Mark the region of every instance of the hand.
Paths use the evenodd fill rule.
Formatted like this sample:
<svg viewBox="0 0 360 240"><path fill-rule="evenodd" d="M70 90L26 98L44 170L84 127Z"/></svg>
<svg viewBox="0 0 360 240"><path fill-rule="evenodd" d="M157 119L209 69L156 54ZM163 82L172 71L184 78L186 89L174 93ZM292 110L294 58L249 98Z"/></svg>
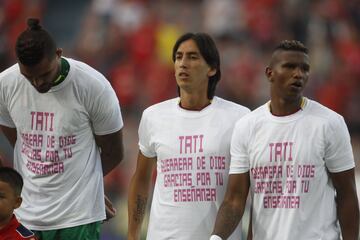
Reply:
<svg viewBox="0 0 360 240"><path fill-rule="evenodd" d="M105 201L106 213L106 217L105 221L107 221L116 216L116 210L113 206L112 203L106 195L105 197Z"/></svg>

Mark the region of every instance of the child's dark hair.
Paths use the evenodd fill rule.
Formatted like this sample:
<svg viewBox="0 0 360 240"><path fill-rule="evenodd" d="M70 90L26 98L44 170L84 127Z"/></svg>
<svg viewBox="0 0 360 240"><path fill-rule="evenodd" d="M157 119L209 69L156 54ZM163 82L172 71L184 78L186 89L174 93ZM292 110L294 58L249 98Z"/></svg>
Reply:
<svg viewBox="0 0 360 240"><path fill-rule="evenodd" d="M9 184L14 191L17 196L20 196L21 194L22 189L23 185L23 179L22 177L15 169L7 167L0 167L0 181Z"/></svg>
<svg viewBox="0 0 360 240"><path fill-rule="evenodd" d="M274 51L278 50L293 51L297 51L302 52L307 54L308 53L308 49L306 48L304 44L299 41L295 40L284 40L280 42L279 45L275 47Z"/></svg>
<svg viewBox="0 0 360 240"><path fill-rule="evenodd" d="M56 43L47 31L43 29L39 23L39 19L29 18L27 21L28 28L20 34L18 38L17 38L15 50L19 62L27 66L32 66L38 64L44 57L48 57L49 60L56 56Z"/></svg>

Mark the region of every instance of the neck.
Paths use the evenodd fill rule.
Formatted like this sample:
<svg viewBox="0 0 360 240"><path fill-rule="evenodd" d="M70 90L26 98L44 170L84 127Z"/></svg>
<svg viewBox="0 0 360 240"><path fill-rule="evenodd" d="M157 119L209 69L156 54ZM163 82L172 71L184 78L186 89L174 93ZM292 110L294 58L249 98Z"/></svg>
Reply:
<svg viewBox="0 0 360 240"><path fill-rule="evenodd" d="M269 105L271 113L276 116L285 116L293 114L302 109L303 105L304 98L302 97L301 97L297 99L293 101L292 101L281 99L271 99L271 101Z"/></svg>
<svg viewBox="0 0 360 240"><path fill-rule="evenodd" d="M0 222L0 230L4 229L10 222L13 216L14 215L10 215L10 216L4 219L1 219Z"/></svg>
<svg viewBox="0 0 360 240"><path fill-rule="evenodd" d="M199 111L203 109L211 103L211 100L208 99L206 95L206 97L200 95L194 94L189 94L181 93L180 100L180 104L179 102L180 107L181 107L187 110Z"/></svg>

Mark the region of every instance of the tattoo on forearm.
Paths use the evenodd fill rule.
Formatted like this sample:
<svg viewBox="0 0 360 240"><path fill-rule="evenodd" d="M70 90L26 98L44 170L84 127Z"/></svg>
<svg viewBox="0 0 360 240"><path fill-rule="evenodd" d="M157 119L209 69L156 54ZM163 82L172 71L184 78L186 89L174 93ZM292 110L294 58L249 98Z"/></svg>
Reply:
<svg viewBox="0 0 360 240"><path fill-rule="evenodd" d="M216 227L215 231L225 236L229 236L234 230L239 222L241 217L241 213L233 210L230 206L224 205L223 204L219 210L219 214L218 218L216 222Z"/></svg>
<svg viewBox="0 0 360 240"><path fill-rule="evenodd" d="M147 197L144 197L140 195L137 195L136 198L136 208L133 215L133 220L134 218L135 222L141 222L144 216L147 202Z"/></svg>

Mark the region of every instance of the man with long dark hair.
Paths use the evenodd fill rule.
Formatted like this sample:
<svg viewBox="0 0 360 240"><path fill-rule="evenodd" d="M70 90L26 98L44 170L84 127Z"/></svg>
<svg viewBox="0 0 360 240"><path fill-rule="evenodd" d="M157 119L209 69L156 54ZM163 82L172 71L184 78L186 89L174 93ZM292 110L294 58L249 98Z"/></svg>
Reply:
<svg viewBox="0 0 360 240"><path fill-rule="evenodd" d="M219 53L214 42L209 35L202 33L187 33L180 37L175 44L173 50L173 57L176 82L178 87L179 97L156 104L146 109L143 113L139 128L139 151L136 171L131 181L129 196L129 226L128 239L139 239L140 230L145 211L154 170L157 169L157 173L151 208L150 219L147 235L147 239L153 240L172 239L200 240L207 239L211 232L217 211L224 194L227 180L230 156L229 149L232 129L236 120L248 113L249 109L215 96L216 86L221 77ZM239 227L230 239L239 239L241 234Z"/></svg>

